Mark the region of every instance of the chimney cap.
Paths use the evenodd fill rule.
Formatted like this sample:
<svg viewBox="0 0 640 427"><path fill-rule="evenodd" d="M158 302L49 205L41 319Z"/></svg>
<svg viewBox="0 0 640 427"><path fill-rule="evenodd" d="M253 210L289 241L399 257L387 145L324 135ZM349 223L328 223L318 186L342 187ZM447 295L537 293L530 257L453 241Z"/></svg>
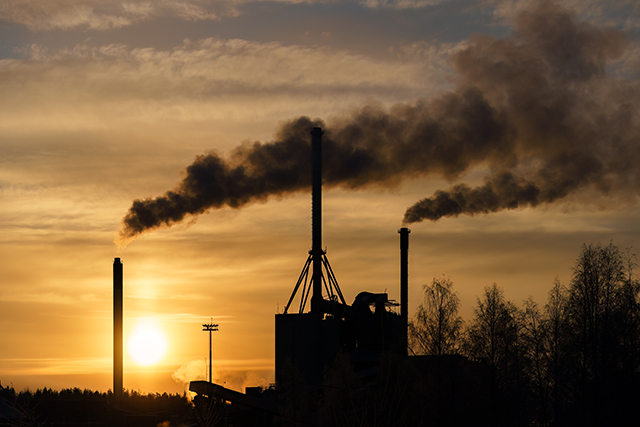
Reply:
<svg viewBox="0 0 640 427"><path fill-rule="evenodd" d="M322 135L324 133L321 127L313 127L310 132L312 135L316 135L317 134Z"/></svg>
<svg viewBox="0 0 640 427"><path fill-rule="evenodd" d="M409 228L403 227L398 230L398 233L402 234L403 233L407 233L407 234L411 233L411 230Z"/></svg>

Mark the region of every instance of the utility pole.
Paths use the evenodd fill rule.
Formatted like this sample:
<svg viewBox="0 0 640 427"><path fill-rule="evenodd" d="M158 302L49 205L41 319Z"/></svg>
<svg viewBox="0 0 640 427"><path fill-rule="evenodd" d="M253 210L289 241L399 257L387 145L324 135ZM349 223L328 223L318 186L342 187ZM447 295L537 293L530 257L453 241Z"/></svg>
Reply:
<svg viewBox="0 0 640 427"><path fill-rule="evenodd" d="M208 324L203 324L203 331L208 331L209 333L209 382L212 382L212 332L214 331L218 331L218 324L215 324L212 323Z"/></svg>

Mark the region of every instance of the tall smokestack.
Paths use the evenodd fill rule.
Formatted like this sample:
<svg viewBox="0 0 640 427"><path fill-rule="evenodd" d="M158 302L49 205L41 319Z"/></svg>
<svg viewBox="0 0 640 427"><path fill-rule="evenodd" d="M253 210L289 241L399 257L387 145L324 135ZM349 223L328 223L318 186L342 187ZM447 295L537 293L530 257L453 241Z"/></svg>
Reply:
<svg viewBox="0 0 640 427"><path fill-rule="evenodd" d="M314 312L322 313L321 303L322 299L322 257L323 253L322 246L322 145L321 147L323 131L320 127L315 127L311 130L312 140L312 248L311 252L313 263L313 271L312 275L313 287L313 291L311 303L311 311Z"/></svg>
<svg viewBox="0 0 640 427"><path fill-rule="evenodd" d="M123 265L120 258L115 258L113 265L113 391L116 405L120 405L122 400L123 384Z"/></svg>
<svg viewBox="0 0 640 427"><path fill-rule="evenodd" d="M401 316L403 327L403 331L402 344L405 352L407 351L408 343L408 254L410 229L406 228L401 228L398 232L400 235L400 248L401 252L400 261L400 280Z"/></svg>

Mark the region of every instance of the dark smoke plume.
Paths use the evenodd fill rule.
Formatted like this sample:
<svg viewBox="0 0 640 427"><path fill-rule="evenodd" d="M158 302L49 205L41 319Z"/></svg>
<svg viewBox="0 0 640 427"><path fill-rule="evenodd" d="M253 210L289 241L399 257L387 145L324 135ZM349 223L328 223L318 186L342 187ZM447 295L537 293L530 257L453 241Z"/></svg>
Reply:
<svg viewBox="0 0 640 427"><path fill-rule="evenodd" d="M126 241L146 231L180 222L186 217L223 207L240 208L247 204L310 189L310 129L314 126L323 126L324 186L356 190L367 187L388 187L410 178L431 175L453 182L473 167L482 166L491 171L482 186L473 188L461 183L420 201L406 211L404 222L409 223L462 214L470 215L551 203L588 186L603 192L629 190L636 194L640 188L638 169L640 162L640 92L637 81L629 78L606 76L607 63L621 56L626 40L622 33L580 22L574 14L553 3L544 1L517 16L514 35L502 39L480 35L471 38L466 48L453 56L452 65L456 73L456 89L434 99L395 105L389 110L368 106L328 125L302 117L283 125L273 142L242 145L226 158L213 154L199 156L187 169L183 180L174 190L154 199L136 200L124 218L119 240Z"/></svg>

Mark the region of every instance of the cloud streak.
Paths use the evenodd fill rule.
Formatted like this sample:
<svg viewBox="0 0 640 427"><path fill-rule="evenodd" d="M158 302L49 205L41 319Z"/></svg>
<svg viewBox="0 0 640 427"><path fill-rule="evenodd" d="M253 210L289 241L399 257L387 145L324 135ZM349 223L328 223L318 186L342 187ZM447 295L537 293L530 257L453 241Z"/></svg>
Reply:
<svg viewBox="0 0 640 427"><path fill-rule="evenodd" d="M151 19L166 16L174 16L181 19L194 21L203 20L216 20L223 16L233 16L238 13L231 1L183 0L166 0L158 1L134 0L125 1L111 0L51 0L44 2L36 0L5 0L0 5L0 19L24 25L32 31L71 30L75 29L110 30L128 26Z"/></svg>
<svg viewBox="0 0 640 427"><path fill-rule="evenodd" d="M95 294L84 294L80 296L64 295L50 292L48 293L6 293L0 294L0 301L5 302L30 303L47 304L62 304L67 305L92 303L100 300Z"/></svg>
<svg viewBox="0 0 640 427"><path fill-rule="evenodd" d="M215 21L240 15L245 12L245 6L249 4L259 4L263 0L160 0L156 1L140 0L49 0L45 2L37 0L4 0L0 4L0 20L25 25L30 31L39 32L61 30L66 31L85 30L108 31L132 26L147 21L169 17L187 21ZM627 28L637 28L640 22L637 17L638 7L634 2L623 0L565 0L561 3L568 8L578 10L585 19L593 20L608 24L614 23L623 25ZM532 6L538 0L486 0L477 4L473 2L456 2L457 6L465 9L490 8L498 19L511 21L519 12ZM427 8L445 5L451 0L359 0L358 3L364 8L379 10L402 10ZM304 3L341 3L348 4L349 2L330 0L275 0L281 3L297 4ZM612 14L605 15L602 10L605 6Z"/></svg>
<svg viewBox="0 0 640 427"><path fill-rule="evenodd" d="M438 66L424 66L413 58L382 61L344 51L232 39L209 38L197 41L186 40L173 50L135 49L119 44L95 47L84 44L53 52L34 44L25 50L26 60L10 59L0 60L0 89L5 96L0 100L0 129L103 129L116 123L126 125L142 123L203 121L269 114L308 104L319 98L335 103L337 99L374 96L380 99L399 99L432 87L428 82L430 78L435 82ZM398 72L405 77L398 82Z"/></svg>

